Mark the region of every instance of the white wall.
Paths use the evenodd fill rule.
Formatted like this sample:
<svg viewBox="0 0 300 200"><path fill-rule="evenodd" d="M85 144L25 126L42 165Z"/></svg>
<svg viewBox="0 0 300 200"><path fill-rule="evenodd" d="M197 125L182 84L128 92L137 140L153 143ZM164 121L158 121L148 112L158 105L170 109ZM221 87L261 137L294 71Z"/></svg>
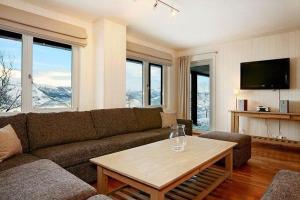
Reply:
<svg viewBox="0 0 300 200"><path fill-rule="evenodd" d="M216 62L216 130L230 131L230 115L229 110L235 109L235 97L233 92L235 88L239 88L240 80L240 62L289 57L291 58L291 90L281 90L281 99L286 99L290 100L290 112L300 112L300 30L298 31L290 32L238 41L222 44L206 46L179 52L177 56L188 55L192 55L205 52L214 51L218 51ZM241 98L248 98L248 109L253 110L259 105L265 105L270 107L274 111L278 111L279 95L278 91L265 90L261 91L257 90L242 91ZM245 119L241 119L240 132L254 135L267 136L267 125L269 128L269 135L274 136L279 135L279 122L276 120L271 120ZM282 135L294 140L300 140L300 122L295 122L281 121L281 131Z"/></svg>
<svg viewBox="0 0 300 200"><path fill-rule="evenodd" d="M125 82L126 50L126 25L121 24L105 19L100 19L93 24L94 28L94 39L95 75L95 104L96 108L109 108L124 107L125 103Z"/></svg>

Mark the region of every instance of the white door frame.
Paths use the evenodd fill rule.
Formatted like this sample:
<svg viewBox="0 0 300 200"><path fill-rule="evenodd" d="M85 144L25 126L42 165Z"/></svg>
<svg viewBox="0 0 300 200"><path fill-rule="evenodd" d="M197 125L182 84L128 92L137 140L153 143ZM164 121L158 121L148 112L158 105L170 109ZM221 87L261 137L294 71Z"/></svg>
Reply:
<svg viewBox="0 0 300 200"><path fill-rule="evenodd" d="M191 62L198 62L205 61L209 61L210 79L210 129L211 131L215 130L216 124L216 54L214 53L210 53L206 54L198 55L191 56Z"/></svg>

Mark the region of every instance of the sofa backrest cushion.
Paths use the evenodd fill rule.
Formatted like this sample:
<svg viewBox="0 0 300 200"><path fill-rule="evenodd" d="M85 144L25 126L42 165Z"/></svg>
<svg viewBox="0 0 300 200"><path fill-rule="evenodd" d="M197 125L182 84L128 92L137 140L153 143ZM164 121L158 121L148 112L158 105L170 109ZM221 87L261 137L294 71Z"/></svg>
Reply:
<svg viewBox="0 0 300 200"><path fill-rule="evenodd" d="M134 111L137 119L139 132L140 131L142 131L152 129L161 128L162 126L162 121L161 117L160 112L164 112L163 111L161 107L156 107L158 108L133 108Z"/></svg>
<svg viewBox="0 0 300 200"><path fill-rule="evenodd" d="M21 142L22 148L24 153L29 152L29 145L28 138L26 130L26 115L24 114L16 114L18 115L10 116L4 116L0 117L0 128L4 127L9 124L12 126Z"/></svg>
<svg viewBox="0 0 300 200"><path fill-rule="evenodd" d="M97 139L97 135L92 119L90 112L61 112L59 113L31 113L27 114L27 118L28 134L30 145L30 149L33 150L44 147L75 142L87 140Z"/></svg>
<svg viewBox="0 0 300 200"><path fill-rule="evenodd" d="M99 138L109 137L111 136L128 133L131 132L135 132L139 129L138 128L136 117L134 112L133 109L127 108L117 108L113 109L105 109L95 110L91 111L92 116L97 133Z"/></svg>

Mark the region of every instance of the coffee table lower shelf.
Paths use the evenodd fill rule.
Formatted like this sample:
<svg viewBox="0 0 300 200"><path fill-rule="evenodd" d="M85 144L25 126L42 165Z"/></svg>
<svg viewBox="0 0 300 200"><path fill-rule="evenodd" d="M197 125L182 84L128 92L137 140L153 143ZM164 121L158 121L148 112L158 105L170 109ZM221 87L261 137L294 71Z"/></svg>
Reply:
<svg viewBox="0 0 300 200"><path fill-rule="evenodd" d="M204 198L227 178L229 177L229 172L220 168L212 166L202 171L188 180L179 185L165 194L165 200L176 200L197 199L202 199ZM135 199L140 200L150 200L150 195L144 192L134 188L128 185L124 185L124 186L115 190L108 194L112 199L119 200L131 200Z"/></svg>

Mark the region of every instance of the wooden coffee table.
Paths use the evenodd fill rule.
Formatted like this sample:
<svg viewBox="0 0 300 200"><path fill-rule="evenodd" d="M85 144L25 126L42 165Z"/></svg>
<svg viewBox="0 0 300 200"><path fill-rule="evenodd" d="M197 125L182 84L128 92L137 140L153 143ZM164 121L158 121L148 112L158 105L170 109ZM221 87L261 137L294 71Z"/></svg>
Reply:
<svg viewBox="0 0 300 200"><path fill-rule="evenodd" d="M97 165L97 188L99 193L110 195L115 198L120 197L130 199L145 199L158 200L170 197L173 199L201 199L208 195L213 190L226 179L232 175L232 160L233 148L237 143L209 139L190 136L187 136L187 144L183 152L176 152L171 149L168 139L115 153L91 159L90 161ZM108 194L108 177L111 177L128 185ZM225 168L212 166L213 164L223 158L225 158Z"/></svg>

